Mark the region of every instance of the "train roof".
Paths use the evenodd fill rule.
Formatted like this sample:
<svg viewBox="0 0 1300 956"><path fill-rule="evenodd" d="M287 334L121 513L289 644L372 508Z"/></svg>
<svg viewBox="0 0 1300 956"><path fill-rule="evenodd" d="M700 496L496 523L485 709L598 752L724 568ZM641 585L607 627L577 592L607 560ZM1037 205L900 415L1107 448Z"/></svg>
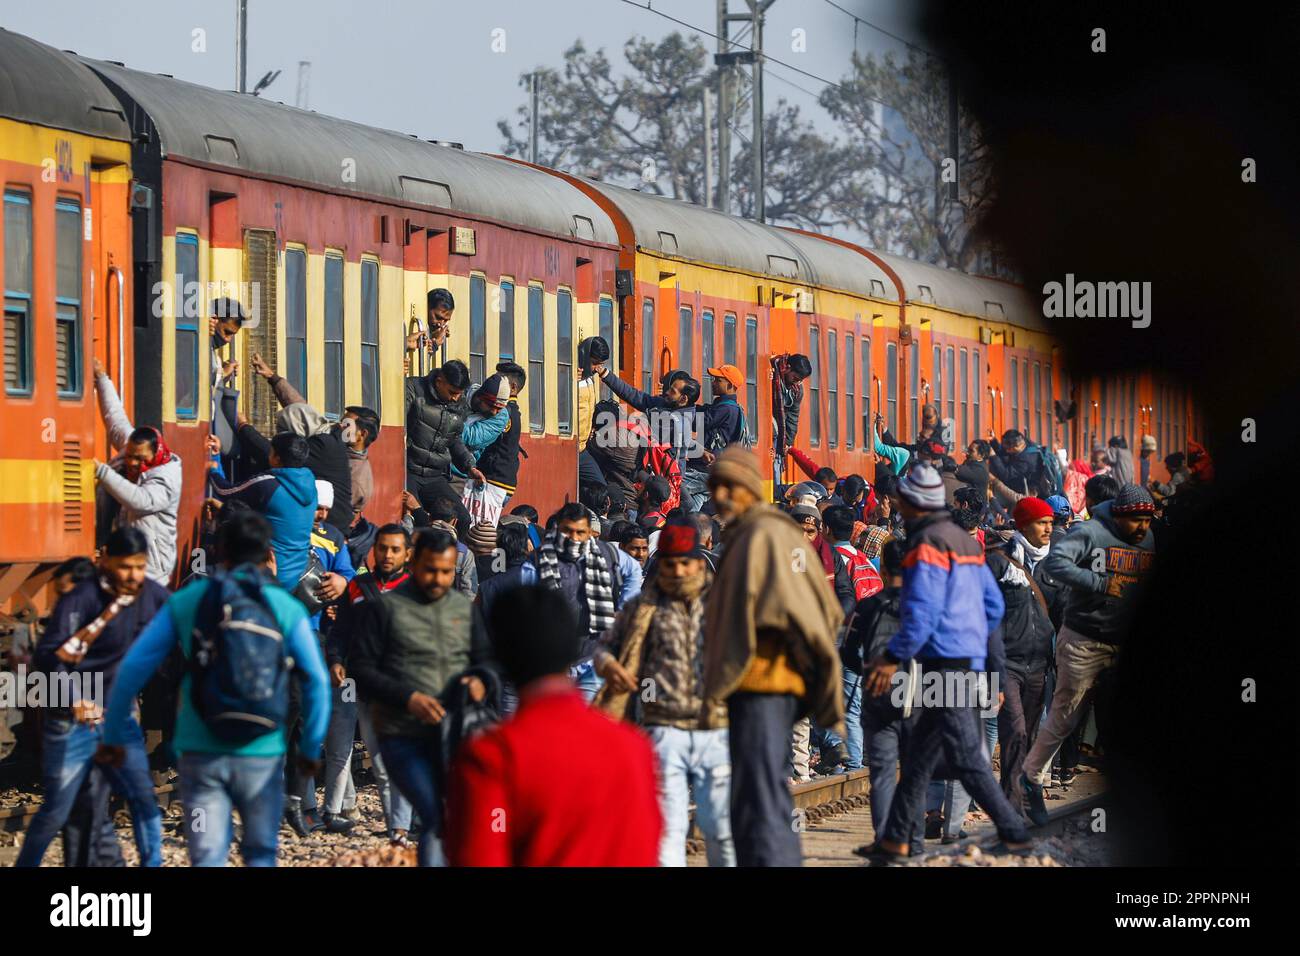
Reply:
<svg viewBox="0 0 1300 956"><path fill-rule="evenodd" d="M801 235L692 203L592 180L585 180L616 204L633 228L635 245L647 251L753 273L835 288L860 295L895 299L893 283L879 267L858 252L811 236Z"/></svg>
<svg viewBox="0 0 1300 956"><path fill-rule="evenodd" d="M892 254L875 253L893 268L903 282L907 301L930 305L967 315L1008 322L1026 329L1046 330L1040 303L1022 286L999 279L975 276Z"/></svg>
<svg viewBox="0 0 1300 956"><path fill-rule="evenodd" d="M130 131L121 105L90 70L69 55L25 36L0 28L0 117L120 141L128 141Z"/></svg>
<svg viewBox="0 0 1300 956"><path fill-rule="evenodd" d="M617 245L617 232L607 214L583 192L544 172L503 160L239 93L217 90L162 75L136 71L111 62L82 60L118 88L147 114L157 132L162 156L185 159L339 192L348 192L503 221L555 235ZM346 161L351 160L355 181L343 180Z"/></svg>

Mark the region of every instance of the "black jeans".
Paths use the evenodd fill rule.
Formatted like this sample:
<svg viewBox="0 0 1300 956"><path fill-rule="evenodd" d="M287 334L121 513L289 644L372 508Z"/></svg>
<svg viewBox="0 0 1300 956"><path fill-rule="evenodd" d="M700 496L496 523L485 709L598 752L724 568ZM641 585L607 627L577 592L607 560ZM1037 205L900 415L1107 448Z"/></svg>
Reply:
<svg viewBox="0 0 1300 956"><path fill-rule="evenodd" d="M1023 792L1019 785L1019 779L1025 759L1036 733L1042 714L1044 699L1045 671L1041 670L1035 673L1021 674L1007 670L1007 682L1002 689L1006 698L998 715L998 739L1001 749L1001 790L1016 810L1023 809Z"/></svg>
<svg viewBox="0 0 1300 956"><path fill-rule="evenodd" d="M798 709L798 700L792 695L761 694L738 692L728 699L730 752L732 765L731 824L738 866L802 866L801 845L786 775L790 755L792 731Z"/></svg>
<svg viewBox="0 0 1300 956"><path fill-rule="evenodd" d="M880 698L868 698L863 701L862 715L864 762L870 773L870 807L873 829L878 839L889 817L897 786L897 775L900 759L906 761L919 715L915 710L904 720L901 710L892 706L887 695ZM923 848L925 815L923 801L919 806L908 842L915 854Z"/></svg>
<svg viewBox="0 0 1300 956"><path fill-rule="evenodd" d="M407 476L407 487L419 500L422 507L427 511L432 509L435 502L441 499L449 499L454 503L457 516L457 536L463 541L470 528L471 519L462 502L462 496L451 485L447 476L425 477Z"/></svg>
<svg viewBox="0 0 1300 956"><path fill-rule="evenodd" d="M110 803L112 785L97 765L91 769L77 796L63 829L64 865L68 867L125 867L125 863L113 824Z"/></svg>
<svg viewBox="0 0 1300 956"><path fill-rule="evenodd" d="M980 706L977 700L970 699L963 701L943 701L943 706L922 706L912 741L903 756L901 774L882 838L894 843L907 843L918 813L923 811L927 786L940 760L945 759L950 770L994 822L1000 837L1010 842L1023 842L1029 838L1021 814L1007 801L993 775L991 766L984 750L984 726L979 714ZM936 668L931 673L955 676L969 687L977 675L955 668Z"/></svg>

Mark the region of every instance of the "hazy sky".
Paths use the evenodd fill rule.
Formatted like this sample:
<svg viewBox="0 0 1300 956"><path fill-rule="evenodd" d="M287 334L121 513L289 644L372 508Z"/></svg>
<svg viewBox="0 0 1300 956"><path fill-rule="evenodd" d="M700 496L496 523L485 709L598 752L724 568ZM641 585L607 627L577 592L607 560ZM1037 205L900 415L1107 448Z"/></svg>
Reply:
<svg viewBox="0 0 1300 956"><path fill-rule="evenodd" d="M618 0L249 0L249 88L270 68L284 71L264 95L291 104L295 101L299 60L311 61L309 107L320 112L428 138L460 141L469 149L496 152L502 144L495 121L512 115L526 97L518 76L538 66L560 66L564 50L580 36L590 49L605 47L617 69L623 43L634 34L656 39L685 27ZM56 4L10 1L0 16L0 25L54 46L223 89L235 88L235 0L63 0ZM846 75L854 43L854 20L824 0L776 0L766 16L765 45L769 55L832 81ZM825 85L773 63L764 89L770 103L781 97L799 105L829 135L835 129L806 90L817 94ZM896 34L918 41L906 0L836 0L837 4ZM716 0L651 0L654 9L714 33L716 26ZM905 50L900 43L864 26L857 27L859 51ZM792 51L792 30L805 30L807 52ZM206 52L194 52L193 30L205 30ZM493 30L504 30L505 52L492 52ZM744 0L730 0L733 13L747 9ZM717 41L700 37L711 51Z"/></svg>

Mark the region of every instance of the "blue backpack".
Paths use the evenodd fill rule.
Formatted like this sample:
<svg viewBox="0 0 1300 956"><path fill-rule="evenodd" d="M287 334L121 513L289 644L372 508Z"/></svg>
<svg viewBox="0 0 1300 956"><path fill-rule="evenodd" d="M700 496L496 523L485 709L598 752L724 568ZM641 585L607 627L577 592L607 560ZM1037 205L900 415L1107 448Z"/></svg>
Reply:
<svg viewBox="0 0 1300 956"><path fill-rule="evenodd" d="M265 579L255 567L245 566L214 572L197 608L189 665L191 677L191 698L196 712L216 737L233 744L243 744L284 727L289 705L288 679L292 662L285 654L285 639L277 619L262 590Z"/></svg>

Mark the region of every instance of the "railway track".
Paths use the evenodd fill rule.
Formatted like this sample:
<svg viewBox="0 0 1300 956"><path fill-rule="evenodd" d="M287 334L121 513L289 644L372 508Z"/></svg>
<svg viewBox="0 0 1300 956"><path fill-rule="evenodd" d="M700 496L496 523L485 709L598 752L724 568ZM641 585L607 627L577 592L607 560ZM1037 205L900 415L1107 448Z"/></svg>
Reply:
<svg viewBox="0 0 1300 956"><path fill-rule="evenodd" d="M0 809L0 833L24 832L40 808L40 802L30 802L11 807ZM173 800L179 800L179 788L175 782L154 786L154 794L161 810L166 810Z"/></svg>

